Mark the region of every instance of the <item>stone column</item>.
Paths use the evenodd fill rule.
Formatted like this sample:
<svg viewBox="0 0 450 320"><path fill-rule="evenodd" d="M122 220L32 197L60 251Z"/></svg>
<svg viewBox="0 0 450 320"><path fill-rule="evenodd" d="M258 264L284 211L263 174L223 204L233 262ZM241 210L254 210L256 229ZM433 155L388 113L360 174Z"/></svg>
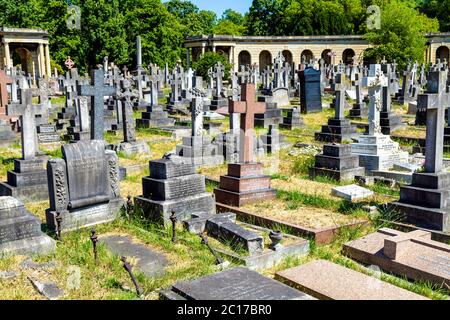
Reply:
<svg viewBox="0 0 450 320"><path fill-rule="evenodd" d="M51 66L50 57L49 48L49 44L46 44L45 47L45 52L46 68L47 76L50 77L51 75Z"/></svg>
<svg viewBox="0 0 450 320"><path fill-rule="evenodd" d="M205 53L205 45L206 44L202 43L202 55L206 54Z"/></svg>
<svg viewBox="0 0 450 320"><path fill-rule="evenodd" d="M39 73L40 77L44 77L45 75L45 59L44 50L44 46L41 42L39 45L38 59L39 61Z"/></svg>
<svg viewBox="0 0 450 320"><path fill-rule="evenodd" d="M8 68L12 67L11 58L10 53L9 44L8 42L4 42L4 50L6 62L6 67Z"/></svg>

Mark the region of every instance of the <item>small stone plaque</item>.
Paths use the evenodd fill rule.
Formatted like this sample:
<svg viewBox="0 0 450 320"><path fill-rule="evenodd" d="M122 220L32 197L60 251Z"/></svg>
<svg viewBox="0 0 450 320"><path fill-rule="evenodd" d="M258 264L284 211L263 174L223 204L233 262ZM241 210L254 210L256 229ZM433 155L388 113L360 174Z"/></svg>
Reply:
<svg viewBox="0 0 450 320"><path fill-rule="evenodd" d="M332 190L332 195L343 198L347 200L352 201L361 199L369 197L375 195L372 191L354 184L353 185L334 187Z"/></svg>
<svg viewBox="0 0 450 320"><path fill-rule="evenodd" d="M315 300L312 297L288 286L266 277L256 272L243 267L238 267L230 269L211 275L188 282L181 282L174 285L172 290L181 296L189 300Z"/></svg>

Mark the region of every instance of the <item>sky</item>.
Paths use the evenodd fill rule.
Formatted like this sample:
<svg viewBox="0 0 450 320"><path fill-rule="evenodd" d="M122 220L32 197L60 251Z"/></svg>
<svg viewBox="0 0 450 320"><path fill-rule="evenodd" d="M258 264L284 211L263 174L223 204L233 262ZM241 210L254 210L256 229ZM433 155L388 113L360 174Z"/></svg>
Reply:
<svg viewBox="0 0 450 320"><path fill-rule="evenodd" d="M230 8L236 11L243 13L247 12L251 5L252 0L191 0L191 2L198 6L202 10L210 10L216 12L219 18L222 15L223 11Z"/></svg>

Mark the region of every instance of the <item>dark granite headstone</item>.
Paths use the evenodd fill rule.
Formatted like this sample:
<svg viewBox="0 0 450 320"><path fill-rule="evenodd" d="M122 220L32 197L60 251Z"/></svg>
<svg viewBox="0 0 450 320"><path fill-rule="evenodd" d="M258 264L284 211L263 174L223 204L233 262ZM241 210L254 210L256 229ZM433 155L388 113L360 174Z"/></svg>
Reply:
<svg viewBox="0 0 450 320"><path fill-rule="evenodd" d="M221 300L225 301L230 300L315 300L312 297L288 286L243 267L238 267L230 269L211 275L188 282L181 282L174 285L171 291L188 300Z"/></svg>
<svg viewBox="0 0 450 320"><path fill-rule="evenodd" d="M322 111L321 89L320 77L321 79L321 74L320 70L316 70L311 67L307 67L306 69L299 72L301 96L300 95L301 109L302 113L318 112Z"/></svg>

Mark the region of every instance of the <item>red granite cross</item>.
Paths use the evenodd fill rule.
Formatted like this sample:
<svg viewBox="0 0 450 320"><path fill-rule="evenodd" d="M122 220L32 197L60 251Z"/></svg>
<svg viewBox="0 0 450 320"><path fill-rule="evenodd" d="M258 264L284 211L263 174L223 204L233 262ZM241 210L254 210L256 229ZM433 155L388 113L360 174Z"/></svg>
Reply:
<svg viewBox="0 0 450 320"><path fill-rule="evenodd" d="M266 103L262 102L255 102L255 84L245 83L241 85L241 101L229 101L229 113L237 113L241 114L241 119L240 123L241 128L240 143L240 163L249 163L253 162L253 142L254 122L255 114L260 114L265 112L266 108Z"/></svg>
<svg viewBox="0 0 450 320"><path fill-rule="evenodd" d="M5 108L8 103L8 98L7 85L12 83L14 81L10 77L6 75L6 73L2 70L0 70L0 108ZM5 114L5 109L0 109L0 113Z"/></svg>

